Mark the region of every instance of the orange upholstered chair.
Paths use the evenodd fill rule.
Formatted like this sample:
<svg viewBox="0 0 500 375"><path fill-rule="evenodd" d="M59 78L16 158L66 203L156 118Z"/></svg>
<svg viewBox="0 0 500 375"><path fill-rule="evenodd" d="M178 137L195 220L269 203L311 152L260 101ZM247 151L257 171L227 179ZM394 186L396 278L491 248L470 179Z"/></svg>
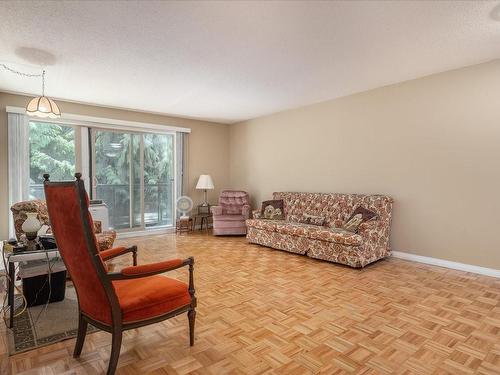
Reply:
<svg viewBox="0 0 500 375"><path fill-rule="evenodd" d="M79 307L79 321L78 334L73 356L78 357L82 350L88 323L100 329L112 333L112 349L107 374L114 374L118 363L123 331L155 323L186 312L189 320L190 345L194 345L194 332L196 299L193 281L194 258L174 259L153 264L125 267L119 272L109 272L103 261L128 252L127 248L117 248L98 252L91 215L88 210L88 198L81 175L76 173L76 181L62 182L49 182L49 175L44 175L45 179L44 185L47 204L52 227L59 250L77 292ZM184 266L189 266L189 284L158 275Z"/></svg>

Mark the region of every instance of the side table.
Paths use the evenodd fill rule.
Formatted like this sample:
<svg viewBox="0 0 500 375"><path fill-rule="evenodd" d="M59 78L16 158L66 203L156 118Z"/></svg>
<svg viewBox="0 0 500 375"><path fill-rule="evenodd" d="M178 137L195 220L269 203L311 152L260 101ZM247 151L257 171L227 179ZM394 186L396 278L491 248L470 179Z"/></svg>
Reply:
<svg viewBox="0 0 500 375"><path fill-rule="evenodd" d="M205 223L205 227L208 232L209 226L209 222L212 218L213 216L210 210L211 205L203 206L205 205L200 205L198 206L197 207L197 212L194 216L193 221L193 231L194 229L195 231L198 220L200 221L200 230L203 230L203 226Z"/></svg>
<svg viewBox="0 0 500 375"><path fill-rule="evenodd" d="M186 233L192 230L193 226L193 220L190 216L189 218L177 219L176 224L176 232L179 233Z"/></svg>
<svg viewBox="0 0 500 375"><path fill-rule="evenodd" d="M15 307L14 294L15 285L14 284L16 276L15 271L15 263L36 260L45 260L49 261L60 257L59 251L56 249L29 251L24 251L17 253L11 253L13 252L5 253L3 251L3 242L2 245L2 251L5 261L8 265L8 293L9 317L9 326L11 329L13 325L14 311Z"/></svg>

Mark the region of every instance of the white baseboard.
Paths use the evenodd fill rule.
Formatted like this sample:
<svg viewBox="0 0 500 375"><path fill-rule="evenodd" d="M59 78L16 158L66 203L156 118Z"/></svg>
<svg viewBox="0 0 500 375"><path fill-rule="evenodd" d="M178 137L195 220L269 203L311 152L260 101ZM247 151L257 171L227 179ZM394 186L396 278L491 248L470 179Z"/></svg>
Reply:
<svg viewBox="0 0 500 375"><path fill-rule="evenodd" d="M500 278L500 270L478 266L467 264L451 261L435 258L423 256L418 255L404 252L396 251L392 251L392 255L397 258L438 266L452 269L484 275L493 277Z"/></svg>

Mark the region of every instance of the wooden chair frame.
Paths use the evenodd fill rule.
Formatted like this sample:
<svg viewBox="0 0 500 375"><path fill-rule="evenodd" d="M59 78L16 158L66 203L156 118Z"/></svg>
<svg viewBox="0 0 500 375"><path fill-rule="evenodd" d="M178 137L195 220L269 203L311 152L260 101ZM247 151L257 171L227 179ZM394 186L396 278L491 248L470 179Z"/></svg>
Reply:
<svg viewBox="0 0 500 375"><path fill-rule="evenodd" d="M101 281L111 309L111 324L98 321L85 314L79 307L79 320L77 337L73 355L76 358L80 356L86 335L88 323L102 330L112 334L112 346L107 375L111 375L115 373L120 353L123 331L133 329L152 324L171 318L183 313L187 312L189 324L189 340L190 346L194 346L194 335L197 301L195 296L194 279L194 257L185 258L180 265L151 272L127 275L117 272L108 273L103 264L94 240L90 225L86 191L80 173L75 174L76 181L50 182L48 173L44 175L44 186L74 186L78 194L80 211L87 248L91 256L92 262ZM189 304L159 316L134 322L124 322L120 305L112 283L116 280L127 280L146 277L174 270L185 266L189 266L189 280L188 289L191 299ZM132 252L135 266L137 261L137 246L132 246L116 256Z"/></svg>

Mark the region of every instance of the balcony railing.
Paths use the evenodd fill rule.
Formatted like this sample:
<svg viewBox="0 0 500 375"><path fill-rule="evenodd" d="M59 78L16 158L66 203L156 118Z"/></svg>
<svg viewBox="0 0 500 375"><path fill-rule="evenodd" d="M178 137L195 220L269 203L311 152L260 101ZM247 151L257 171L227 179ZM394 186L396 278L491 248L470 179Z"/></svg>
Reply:
<svg viewBox="0 0 500 375"><path fill-rule="evenodd" d="M141 221L142 217L141 206L141 189L140 185L132 185L132 195L130 185L126 184L98 184L96 188L96 196L92 199L98 199L103 201L107 205L109 212L110 227L114 229L123 229L138 228L142 227ZM173 225L173 182L168 183L148 184L144 184L144 228ZM30 197L33 199L45 199L44 196L43 184L32 184L30 187Z"/></svg>

